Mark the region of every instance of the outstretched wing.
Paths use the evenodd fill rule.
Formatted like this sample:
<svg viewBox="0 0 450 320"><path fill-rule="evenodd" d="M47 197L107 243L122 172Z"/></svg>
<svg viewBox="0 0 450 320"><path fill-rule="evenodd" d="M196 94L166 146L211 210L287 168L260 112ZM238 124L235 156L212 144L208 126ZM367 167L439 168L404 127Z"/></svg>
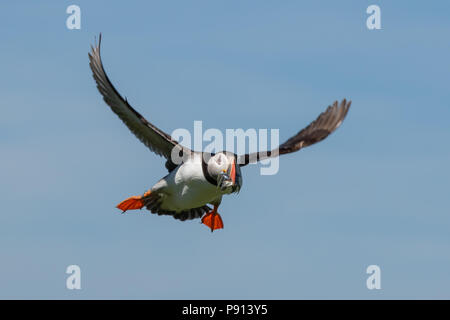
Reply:
<svg viewBox="0 0 450 320"><path fill-rule="evenodd" d="M152 151L159 155L163 156L170 161L171 152L173 148L178 145L178 142L172 139L170 135L161 130L148 121L132 107L129 104L118 92L111 83L103 67L100 54L101 34L100 34L98 46L91 47L91 53L89 53L90 65L98 89L102 95L105 102L110 106L112 111L121 119L134 135Z"/></svg>
<svg viewBox="0 0 450 320"><path fill-rule="evenodd" d="M337 101L327 108L327 110L320 114L317 119L310 124L295 135L279 146L279 148L269 151L252 153L239 156L238 163L242 166L279 155L294 152L323 140L340 126L348 112L351 102L343 99L339 106Z"/></svg>

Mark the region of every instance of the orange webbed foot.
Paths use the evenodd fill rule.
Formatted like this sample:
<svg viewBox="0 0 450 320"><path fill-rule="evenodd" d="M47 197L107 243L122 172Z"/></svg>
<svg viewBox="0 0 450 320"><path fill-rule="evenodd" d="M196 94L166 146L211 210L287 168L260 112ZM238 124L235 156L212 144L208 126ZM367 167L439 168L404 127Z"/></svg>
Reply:
<svg viewBox="0 0 450 320"><path fill-rule="evenodd" d="M217 206L214 206L214 209L209 212L203 216L201 222L210 228L212 232L217 229L223 229L224 225L221 216L217 212Z"/></svg>
<svg viewBox="0 0 450 320"><path fill-rule="evenodd" d="M134 196L130 197L123 201L119 203L116 207L123 211L123 213L129 210L141 209L144 205L144 203L143 198L148 196L149 194L150 196L150 190L149 190L142 196Z"/></svg>

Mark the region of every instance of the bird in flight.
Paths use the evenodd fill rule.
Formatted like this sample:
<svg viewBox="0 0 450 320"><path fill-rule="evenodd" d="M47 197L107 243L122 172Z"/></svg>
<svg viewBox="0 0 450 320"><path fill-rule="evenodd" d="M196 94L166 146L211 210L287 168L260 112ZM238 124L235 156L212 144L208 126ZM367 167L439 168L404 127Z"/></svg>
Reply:
<svg viewBox="0 0 450 320"><path fill-rule="evenodd" d="M166 158L165 165L169 173L144 193L138 196L132 196L116 205L123 213L128 210L141 209L145 207L153 213L160 215L169 215L182 221L200 218L202 223L209 227L211 231L223 228L223 221L218 211L223 195L239 192L243 182L240 168L250 163L254 163L272 157L294 152L323 140L340 126L348 112L351 102L344 99L339 103L336 101L317 117L318 118L274 150L240 155L224 151L213 154L191 150L181 145L169 135L148 121L129 104L119 93L108 78L103 66L100 53L101 37L100 33L98 45L92 46L89 54L90 66L99 91L106 103L111 109L124 123L135 136L153 152Z"/></svg>

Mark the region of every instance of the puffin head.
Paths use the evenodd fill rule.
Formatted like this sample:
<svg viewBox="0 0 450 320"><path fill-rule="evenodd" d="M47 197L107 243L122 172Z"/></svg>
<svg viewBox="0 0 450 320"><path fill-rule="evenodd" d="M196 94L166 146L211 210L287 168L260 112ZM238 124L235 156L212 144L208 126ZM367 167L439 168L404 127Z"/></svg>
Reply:
<svg viewBox="0 0 450 320"><path fill-rule="evenodd" d="M208 162L208 171L211 176L217 181L217 187L221 189L224 193L230 193L239 192L242 185L242 179L240 167L236 160L236 156L234 153L224 152L219 152L210 158Z"/></svg>

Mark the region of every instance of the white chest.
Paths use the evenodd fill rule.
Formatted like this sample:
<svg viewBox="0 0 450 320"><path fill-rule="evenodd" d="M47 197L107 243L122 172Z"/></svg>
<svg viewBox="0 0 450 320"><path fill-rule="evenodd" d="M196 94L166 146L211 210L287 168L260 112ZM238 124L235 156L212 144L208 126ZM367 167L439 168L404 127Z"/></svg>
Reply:
<svg viewBox="0 0 450 320"><path fill-rule="evenodd" d="M219 200L223 193L214 185L207 181L204 177L200 161L189 161L173 171L165 178L166 186L164 189L165 197L161 207L167 210L174 210L178 211L187 209L200 207L206 204Z"/></svg>

